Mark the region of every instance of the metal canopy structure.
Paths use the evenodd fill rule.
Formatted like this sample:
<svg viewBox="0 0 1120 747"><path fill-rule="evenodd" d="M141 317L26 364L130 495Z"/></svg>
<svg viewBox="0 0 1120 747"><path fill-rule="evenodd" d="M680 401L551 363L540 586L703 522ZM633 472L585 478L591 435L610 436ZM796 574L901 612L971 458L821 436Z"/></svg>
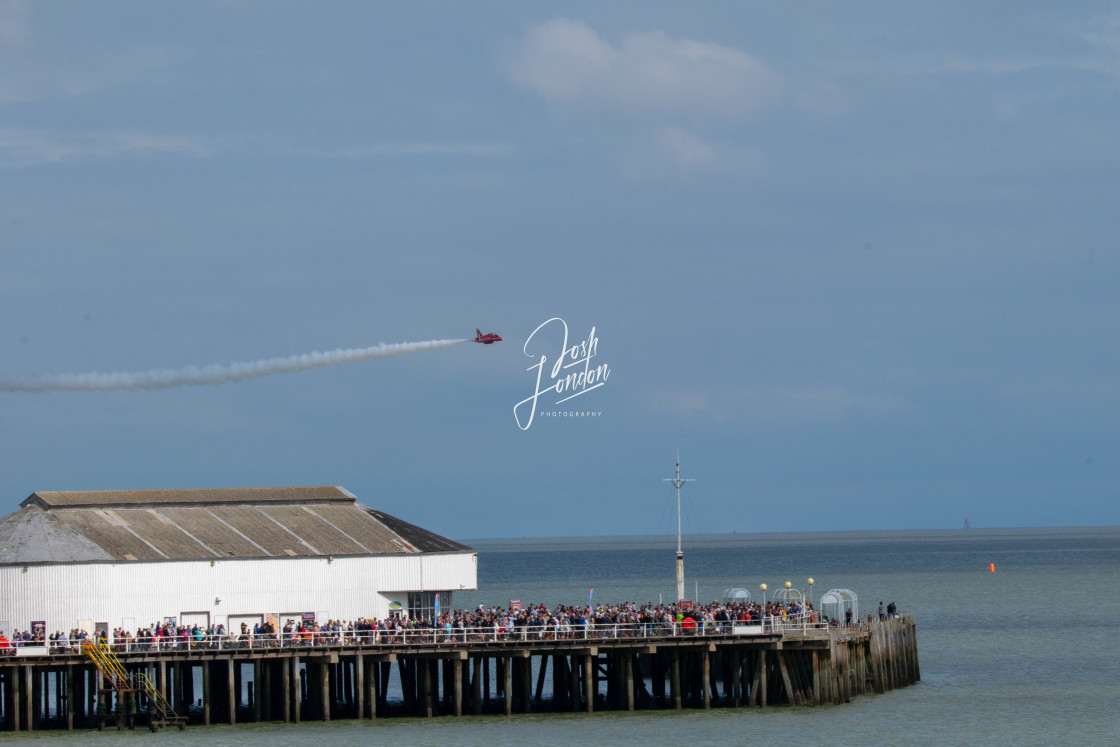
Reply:
<svg viewBox="0 0 1120 747"><path fill-rule="evenodd" d="M849 589L832 589L822 595L820 602L822 614L832 619L843 620L847 609L851 609L853 618L858 618L858 596Z"/></svg>
<svg viewBox="0 0 1120 747"><path fill-rule="evenodd" d="M744 603L750 603L751 597L750 592L743 588L736 587L725 590L723 597L723 604Z"/></svg>
<svg viewBox="0 0 1120 747"><path fill-rule="evenodd" d="M774 595L777 600L784 604L799 603L804 603L804 597L798 589L792 588L780 588Z"/></svg>

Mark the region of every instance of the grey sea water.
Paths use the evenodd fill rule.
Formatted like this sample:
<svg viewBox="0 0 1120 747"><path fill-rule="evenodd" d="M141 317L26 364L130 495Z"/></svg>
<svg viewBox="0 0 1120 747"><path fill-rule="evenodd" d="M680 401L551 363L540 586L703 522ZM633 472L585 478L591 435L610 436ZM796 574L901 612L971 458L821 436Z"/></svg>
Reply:
<svg viewBox="0 0 1120 747"><path fill-rule="evenodd" d="M814 598L835 587L856 592L862 614L874 612L881 600L916 615L922 681L913 687L854 699L850 704L817 708L719 709L708 711L566 714L334 722L323 724L190 727L184 732L43 733L2 739L134 744L140 740L187 745L390 744L470 745L516 743L771 743L973 745L1117 745L1120 737L1120 527L1104 527L692 536L685 539L686 592L704 602L720 598L729 587L743 587L758 599L762 582L770 595L787 581L805 591L812 576ZM479 555L479 590L455 593L453 607L505 605L513 598L528 604L585 603L593 586L595 603L668 600L675 596L674 564L675 538L608 537L569 539L473 540Z"/></svg>

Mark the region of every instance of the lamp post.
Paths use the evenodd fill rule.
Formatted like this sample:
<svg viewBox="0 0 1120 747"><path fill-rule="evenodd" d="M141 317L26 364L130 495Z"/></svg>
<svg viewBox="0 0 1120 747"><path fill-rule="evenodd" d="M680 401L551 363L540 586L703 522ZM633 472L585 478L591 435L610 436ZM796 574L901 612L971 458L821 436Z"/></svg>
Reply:
<svg viewBox="0 0 1120 747"><path fill-rule="evenodd" d="M764 583L760 585L760 589L763 593L763 605L765 609L766 603L766 596L765 592L767 591L767 585Z"/></svg>
<svg viewBox="0 0 1120 747"><path fill-rule="evenodd" d="M809 593L810 598L809 600L811 606L813 599L812 596L812 587L814 583L814 578L807 578L807 582L809 589Z"/></svg>

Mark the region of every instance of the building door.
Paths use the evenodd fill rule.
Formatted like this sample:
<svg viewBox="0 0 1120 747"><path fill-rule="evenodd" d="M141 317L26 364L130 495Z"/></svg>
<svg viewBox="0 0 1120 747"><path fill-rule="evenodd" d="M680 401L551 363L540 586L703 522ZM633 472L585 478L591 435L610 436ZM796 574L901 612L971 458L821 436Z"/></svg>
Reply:
<svg viewBox="0 0 1120 747"><path fill-rule="evenodd" d="M209 627L209 612L182 612L180 616L179 624L186 627L192 627L196 624L202 631Z"/></svg>
<svg viewBox="0 0 1120 747"><path fill-rule="evenodd" d="M263 623L263 615L257 614L255 615L230 615L228 619L228 633L232 635L241 635L241 625L245 624L246 633L252 634L256 626Z"/></svg>

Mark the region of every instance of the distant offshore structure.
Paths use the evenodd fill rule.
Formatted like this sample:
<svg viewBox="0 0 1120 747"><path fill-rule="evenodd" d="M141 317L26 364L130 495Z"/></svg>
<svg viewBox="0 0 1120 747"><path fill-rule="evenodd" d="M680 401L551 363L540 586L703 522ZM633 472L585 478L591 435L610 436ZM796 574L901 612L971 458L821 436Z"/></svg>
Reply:
<svg viewBox="0 0 1120 747"><path fill-rule="evenodd" d="M971 528L970 526L970 522L968 518L965 518L963 528L967 529Z"/></svg>

